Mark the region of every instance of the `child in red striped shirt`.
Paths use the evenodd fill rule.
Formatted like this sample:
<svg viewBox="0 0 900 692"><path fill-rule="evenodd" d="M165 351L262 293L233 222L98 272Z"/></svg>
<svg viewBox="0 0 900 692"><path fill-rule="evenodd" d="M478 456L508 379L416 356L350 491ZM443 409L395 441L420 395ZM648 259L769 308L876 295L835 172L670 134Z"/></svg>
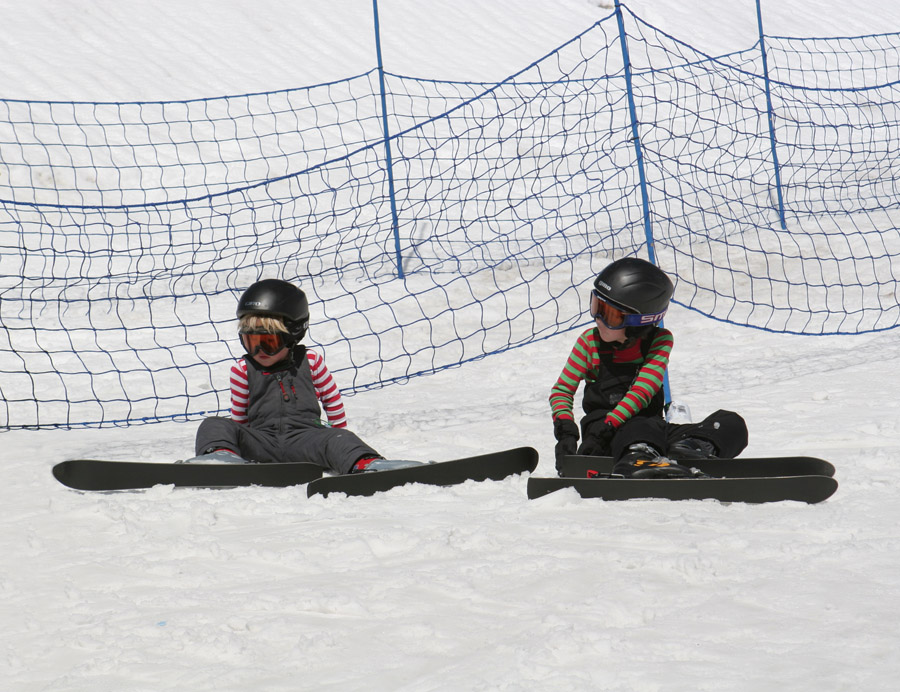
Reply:
<svg viewBox="0 0 900 692"><path fill-rule="evenodd" d="M580 335L550 395L556 445L557 467L562 457L569 454L612 455L615 459L614 473L630 477L670 477L690 475L689 467L676 462L700 458L736 456L747 444L747 426L738 414L723 410L717 411L698 424L668 424L664 417L665 408L663 383L673 342L672 333L660 325L675 289L669 277L653 264L637 258L624 258L611 263L594 280L590 312L596 323ZM574 421L573 402L581 381L585 383L582 405L586 415L581 420L582 443L578 446L579 428Z"/></svg>
<svg viewBox="0 0 900 692"><path fill-rule="evenodd" d="M419 462L384 460L380 454L348 429L341 395L321 355L301 344L309 323L309 304L304 292L289 282L267 278L254 284L241 297L237 309L239 337L246 354L233 365L230 372L231 418L211 417L204 420L198 429L195 446L197 456L188 461L263 462L307 462L317 464L337 474L411 466ZM321 421L323 409L328 423Z"/></svg>

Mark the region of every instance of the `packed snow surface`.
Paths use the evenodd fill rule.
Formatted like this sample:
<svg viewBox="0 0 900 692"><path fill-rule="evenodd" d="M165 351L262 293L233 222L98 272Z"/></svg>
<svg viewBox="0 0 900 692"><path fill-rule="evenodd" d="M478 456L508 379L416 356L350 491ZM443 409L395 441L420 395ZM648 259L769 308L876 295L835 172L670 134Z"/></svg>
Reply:
<svg viewBox="0 0 900 692"><path fill-rule="evenodd" d="M833 461L841 487L826 503L750 505L655 500L609 503L580 499L570 490L527 501L525 477L447 488L408 486L370 498L306 498L305 489L176 490L167 486L136 493L84 494L65 489L51 477L51 466L65 458L173 460L191 455L196 423L95 430L3 433L0 472L0 588L4 626L0 635L0 681L14 692L327 690L618 690L631 692L895 690L900 674L896 647L900 617L900 516L896 469L900 452L899 343L896 331L852 337L798 337L724 325L676 306L665 321L677 338L671 364L672 392L699 418L720 407L739 411L748 421L751 443L744 455L813 455ZM375 64L370 1L281 3L273 0L131 3L95 0L76 3L2 3L0 93L4 98L108 100L177 99L301 86L359 74ZM541 452L540 475L553 474L553 442L547 396L576 336L572 333L411 382L346 399L351 427L388 457L442 460L528 444ZM418 2L379 1L386 68L398 73L443 79L498 79L528 64L610 12L611 1L566 0ZM712 54L747 47L756 42L756 8L748 0L635 0L629 7L650 23ZM900 31L900 10L893 0L854 5L823 0L762 4L768 34L818 36Z"/></svg>

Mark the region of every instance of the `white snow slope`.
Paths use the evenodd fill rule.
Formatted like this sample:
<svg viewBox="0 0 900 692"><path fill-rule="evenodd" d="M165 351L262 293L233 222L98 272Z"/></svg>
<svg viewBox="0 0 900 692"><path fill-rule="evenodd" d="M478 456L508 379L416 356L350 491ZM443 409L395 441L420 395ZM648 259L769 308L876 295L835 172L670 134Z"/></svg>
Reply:
<svg viewBox="0 0 900 692"><path fill-rule="evenodd" d="M855 337L784 336L724 325L674 307L666 321L677 337L670 370L673 392L699 417L720 407L738 410L748 421L752 440L744 455L810 454L835 463L840 490L821 505L644 501L605 503L562 492L527 501L524 477L446 489L409 486L371 498L306 498L304 488L195 491L158 487L143 493L81 494L65 489L50 476L51 465L64 458L93 457L167 460L189 456L197 424L163 424L125 429L3 433L0 478L0 688L17 692L326 690L619 690L633 692L799 690L865 692L896 690L900 676L900 547L896 468L900 451L900 345L896 331ZM352 76L374 66L371 2L198 1L5 2L0 3L0 92L5 98L107 100L175 99L278 89ZM395 456L441 460L522 444L541 452L540 475L553 474L553 444L547 395L575 337L574 333L412 382L346 400L351 426L380 450ZM386 67L393 72L445 79L495 79L518 70L609 12L607 0L380 1ZM717 53L749 46L756 40L756 7L747 0L633 0L637 15L695 46ZM855 5L825 0L766 1L763 6L768 34L809 36L847 35L900 30L900 7L892 0Z"/></svg>

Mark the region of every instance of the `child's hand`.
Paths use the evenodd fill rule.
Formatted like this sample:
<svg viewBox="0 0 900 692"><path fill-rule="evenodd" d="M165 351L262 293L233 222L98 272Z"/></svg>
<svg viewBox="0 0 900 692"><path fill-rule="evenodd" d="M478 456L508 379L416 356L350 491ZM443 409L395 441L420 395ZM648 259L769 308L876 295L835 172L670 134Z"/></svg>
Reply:
<svg viewBox="0 0 900 692"><path fill-rule="evenodd" d="M555 456L557 463L557 471L560 459L564 456L576 453L579 436L578 427L573 420L558 418L554 420L554 435L557 440L555 448Z"/></svg>
<svg viewBox="0 0 900 692"><path fill-rule="evenodd" d="M616 432L616 428L604 421L597 421L590 426L586 432L583 447L582 453L588 455L605 455L610 453L612 440Z"/></svg>
<svg viewBox="0 0 900 692"><path fill-rule="evenodd" d="M565 438L574 438L576 443L579 437L579 428L573 420L564 418L557 418L553 420L554 426L554 436L557 441L561 441Z"/></svg>

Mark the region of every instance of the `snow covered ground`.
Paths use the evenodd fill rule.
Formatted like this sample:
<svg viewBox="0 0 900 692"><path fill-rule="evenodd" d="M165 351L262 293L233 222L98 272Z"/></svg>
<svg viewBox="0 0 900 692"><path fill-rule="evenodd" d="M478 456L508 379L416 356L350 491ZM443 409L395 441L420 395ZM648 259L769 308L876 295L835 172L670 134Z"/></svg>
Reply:
<svg viewBox="0 0 900 692"><path fill-rule="evenodd" d="M619 690L631 692L721 690L887 691L896 689L900 671L896 650L900 612L900 514L895 467L900 453L899 346L896 331L852 337L805 337L778 335L721 324L676 307L666 320L677 336L670 377L676 398L689 404L696 418L723 406L743 413L751 430L747 455L809 454L833 461L841 488L827 503L753 506L653 501L602 504L562 492L528 502L524 478L445 489L407 487L373 498L306 498L303 488L184 492L161 486L144 493L84 495L66 490L49 475L56 460L89 456L166 460L189 455L197 424L165 424L124 429L3 433L0 472L0 611L0 681L14 692L209 690ZM2 3L0 93L7 98L106 99L180 98L283 88L354 75L372 67L370 2L163 2L146 5L116 2ZM543 456L537 473L552 474L552 446L547 395L574 339L575 333L345 401L352 427L386 455L440 460L513 446L533 445ZM454 1L380 0L386 64L391 71L439 78L498 79L539 56L608 12L605 0ZM710 52L746 47L755 41L755 8L744 0L635 0L630 7L649 22ZM883 0L864 9L824 0L764 4L767 32L785 35L843 35L900 29L900 8Z"/></svg>

